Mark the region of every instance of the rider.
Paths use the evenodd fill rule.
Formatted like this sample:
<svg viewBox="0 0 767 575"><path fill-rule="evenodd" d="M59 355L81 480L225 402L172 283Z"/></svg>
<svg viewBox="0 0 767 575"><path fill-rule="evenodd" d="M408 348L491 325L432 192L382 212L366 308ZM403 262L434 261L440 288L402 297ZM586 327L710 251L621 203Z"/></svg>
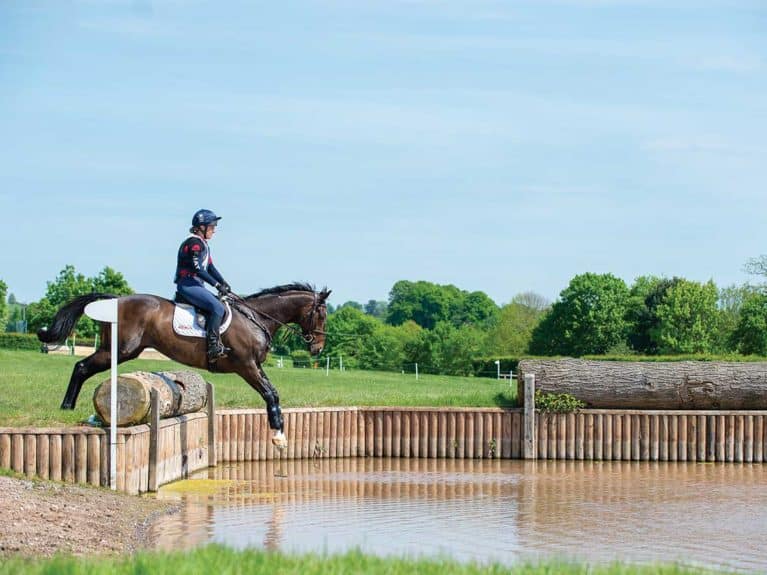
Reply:
<svg viewBox="0 0 767 575"><path fill-rule="evenodd" d="M220 219L212 210L200 209L193 216L190 234L182 243L178 252L177 267L174 281L177 285L177 292L189 302L204 312L206 316L206 329L207 355L209 363L213 363L217 360L226 357L230 349L223 345L219 331L225 312L223 304L210 292L204 287L205 283L211 284L222 295L230 294L231 288L213 264L208 243L215 233L217 224Z"/></svg>

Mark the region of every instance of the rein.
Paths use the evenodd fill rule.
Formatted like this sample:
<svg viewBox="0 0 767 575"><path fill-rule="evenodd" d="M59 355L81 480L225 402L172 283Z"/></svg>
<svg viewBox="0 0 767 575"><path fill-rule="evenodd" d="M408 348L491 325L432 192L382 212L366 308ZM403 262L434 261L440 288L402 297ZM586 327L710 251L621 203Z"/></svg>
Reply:
<svg viewBox="0 0 767 575"><path fill-rule="evenodd" d="M284 322L274 317L267 313L257 309L252 306L243 298L235 294L231 293L226 295L234 305L237 310L266 333L269 340L269 344L271 344L271 335L265 327L253 314L255 313L273 321L281 326L286 328L302 339L305 343L309 344L313 342L315 338L315 333L327 335L325 331L313 328L309 334L305 334L294 326ZM317 295L315 291L314 296L314 301L309 319L310 326L314 326L314 315L318 307L317 300Z"/></svg>

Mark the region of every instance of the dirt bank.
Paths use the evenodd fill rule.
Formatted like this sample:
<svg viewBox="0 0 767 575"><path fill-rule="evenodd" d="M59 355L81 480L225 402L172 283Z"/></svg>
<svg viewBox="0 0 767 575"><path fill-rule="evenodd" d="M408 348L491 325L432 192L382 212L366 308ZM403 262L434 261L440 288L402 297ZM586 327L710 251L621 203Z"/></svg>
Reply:
<svg viewBox="0 0 767 575"><path fill-rule="evenodd" d="M50 556L57 553L80 555L114 554L129 553L149 546L146 536L147 529L153 520L161 515L175 511L175 506L146 497L135 497L102 489L43 481L34 481L0 476L0 558L12 555L37 556Z"/></svg>

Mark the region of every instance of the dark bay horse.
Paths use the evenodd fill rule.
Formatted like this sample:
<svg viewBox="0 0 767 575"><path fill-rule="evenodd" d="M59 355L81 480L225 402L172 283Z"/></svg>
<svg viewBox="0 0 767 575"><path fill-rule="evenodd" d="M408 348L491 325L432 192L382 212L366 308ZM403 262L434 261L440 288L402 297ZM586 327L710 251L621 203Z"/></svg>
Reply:
<svg viewBox="0 0 767 575"><path fill-rule="evenodd" d="M287 443L283 430L283 422L278 393L262 369L273 335L281 326L293 323L298 324L312 354L320 354L325 342L326 300L331 293L327 288L318 293L309 284L295 283L267 289L244 298L233 296L231 303L233 315L231 325L222 336L225 345L232 349L228 356L217 361L216 372L237 373L260 394L266 403L269 424L274 433L272 442L279 447L284 447ZM140 294L120 297L118 303L118 364L133 359L150 346L172 359L189 366L208 369L205 338L178 336L172 328L174 302L157 296ZM101 346L97 351L75 364L61 408L74 409L83 382L95 374L108 370L111 362L110 343L110 324L101 324ZM64 306L56 314L49 329L41 329L37 335L43 343L63 342L90 302L105 299L114 299L115 295L94 293L79 297Z"/></svg>

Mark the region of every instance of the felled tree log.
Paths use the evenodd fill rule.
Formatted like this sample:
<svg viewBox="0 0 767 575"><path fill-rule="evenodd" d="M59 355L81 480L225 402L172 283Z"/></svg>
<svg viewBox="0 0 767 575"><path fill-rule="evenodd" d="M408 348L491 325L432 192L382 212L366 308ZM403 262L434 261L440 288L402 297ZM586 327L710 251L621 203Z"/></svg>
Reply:
<svg viewBox="0 0 767 575"><path fill-rule="evenodd" d="M587 407L618 409L710 409L733 410L743 409L756 410L767 409L767 363L745 362L703 362L691 361L669 362L623 362L558 359L554 360L521 360L518 369L518 386L520 400L523 396L525 374L535 374L535 389L550 393L568 393L586 403Z"/></svg>
<svg viewBox="0 0 767 575"><path fill-rule="evenodd" d="M155 388L159 395L160 418L166 418L198 411L206 406L207 398L206 382L198 373L187 371L178 372L135 372L119 375L117 382L117 426L124 426L147 422L150 408L150 391ZM106 379L95 390L93 398L94 406L101 420L108 424L110 423L111 379Z"/></svg>

